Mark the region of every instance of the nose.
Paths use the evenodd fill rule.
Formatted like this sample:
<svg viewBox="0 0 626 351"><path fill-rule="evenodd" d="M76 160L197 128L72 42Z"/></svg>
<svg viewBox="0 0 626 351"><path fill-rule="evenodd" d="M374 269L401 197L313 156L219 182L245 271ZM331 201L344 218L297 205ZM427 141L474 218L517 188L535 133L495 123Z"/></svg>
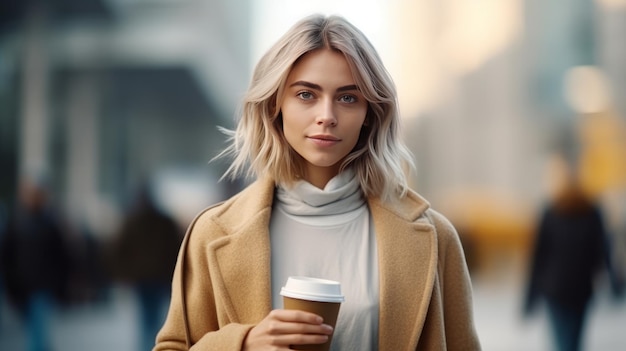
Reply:
<svg viewBox="0 0 626 351"><path fill-rule="evenodd" d="M330 99L321 103L320 104L320 109L316 118L316 125L322 125L335 126L337 123L336 115L335 113L332 99Z"/></svg>

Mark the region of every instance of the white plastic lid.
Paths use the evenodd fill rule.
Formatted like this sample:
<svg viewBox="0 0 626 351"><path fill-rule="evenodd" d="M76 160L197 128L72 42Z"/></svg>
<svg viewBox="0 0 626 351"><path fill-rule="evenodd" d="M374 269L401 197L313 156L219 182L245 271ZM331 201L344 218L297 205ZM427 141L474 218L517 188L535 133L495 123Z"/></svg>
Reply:
<svg viewBox="0 0 626 351"><path fill-rule="evenodd" d="M328 302L339 303L344 301L344 297L341 292L341 287L339 282L323 279L300 276L290 276L285 285L281 290L280 294L287 297L299 299L323 302Z"/></svg>

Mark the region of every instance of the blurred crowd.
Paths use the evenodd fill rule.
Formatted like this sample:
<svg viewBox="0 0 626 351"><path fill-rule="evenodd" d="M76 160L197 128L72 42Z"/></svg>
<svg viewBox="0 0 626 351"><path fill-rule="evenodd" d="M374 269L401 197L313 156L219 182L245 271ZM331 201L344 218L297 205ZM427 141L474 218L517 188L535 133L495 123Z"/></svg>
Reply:
<svg viewBox="0 0 626 351"><path fill-rule="evenodd" d="M151 350L157 332L163 322L170 296L171 279L179 245L183 237L180 226L168 215L157 207L150 188L146 186L140 187L117 232L110 240L97 240L90 234L71 227L51 201L49 187L44 176L27 176L20 180L18 203L14 211L2 213L0 224L0 286L11 308L17 313L25 330L25 344L28 351L50 351L52 343L50 332L51 314L56 310L78 305L107 303L109 289L116 284L126 285L136 293L140 344L139 350Z"/></svg>

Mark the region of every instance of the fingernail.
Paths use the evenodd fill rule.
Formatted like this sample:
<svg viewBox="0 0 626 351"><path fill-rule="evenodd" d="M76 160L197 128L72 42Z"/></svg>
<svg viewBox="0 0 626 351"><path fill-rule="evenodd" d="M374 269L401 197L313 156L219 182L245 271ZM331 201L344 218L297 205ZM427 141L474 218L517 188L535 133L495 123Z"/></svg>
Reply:
<svg viewBox="0 0 626 351"><path fill-rule="evenodd" d="M323 327L329 331L333 332L331 331L333 331L333 327L329 325L325 324L323 324Z"/></svg>

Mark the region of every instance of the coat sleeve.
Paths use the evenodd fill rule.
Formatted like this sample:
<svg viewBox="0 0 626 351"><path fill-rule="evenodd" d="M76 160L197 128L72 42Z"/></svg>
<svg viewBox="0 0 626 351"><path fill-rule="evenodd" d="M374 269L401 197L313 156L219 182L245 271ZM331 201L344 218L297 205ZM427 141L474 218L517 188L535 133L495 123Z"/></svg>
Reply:
<svg viewBox="0 0 626 351"><path fill-rule="evenodd" d="M444 315L443 317L447 350L481 350L479 339L475 327L473 315L473 305L471 281L460 239L453 225L443 215L431 210L431 217L436 227L439 246L439 281Z"/></svg>
<svg viewBox="0 0 626 351"><path fill-rule="evenodd" d="M211 236L206 234L218 230L206 213L200 215L191 225L186 234L180 249L172 281L172 294L168 313L165 322L157 336L154 351L239 351L248 332L254 326L234 323L221 324L205 252Z"/></svg>

